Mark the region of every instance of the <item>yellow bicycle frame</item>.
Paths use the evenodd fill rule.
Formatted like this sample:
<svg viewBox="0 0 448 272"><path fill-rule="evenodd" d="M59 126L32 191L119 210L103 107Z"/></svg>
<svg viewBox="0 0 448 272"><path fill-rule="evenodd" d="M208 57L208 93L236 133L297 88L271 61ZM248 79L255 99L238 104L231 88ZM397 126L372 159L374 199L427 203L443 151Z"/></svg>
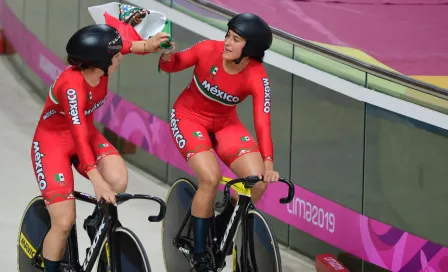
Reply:
<svg viewBox="0 0 448 272"><path fill-rule="evenodd" d="M234 184L230 187L234 190L240 195L251 197L251 188L245 188L244 184L241 182L239 182ZM222 177L220 183L224 185L233 180L233 179L226 177Z"/></svg>

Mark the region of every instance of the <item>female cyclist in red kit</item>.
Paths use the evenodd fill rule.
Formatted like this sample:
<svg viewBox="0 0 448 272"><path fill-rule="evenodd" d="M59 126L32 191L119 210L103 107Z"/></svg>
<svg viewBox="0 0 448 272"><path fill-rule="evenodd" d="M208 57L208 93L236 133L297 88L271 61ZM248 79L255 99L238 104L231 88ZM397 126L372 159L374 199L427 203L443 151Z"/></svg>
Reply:
<svg viewBox="0 0 448 272"><path fill-rule="evenodd" d="M124 41L116 29L107 25L91 25L78 30L69 40L66 49L70 66L65 69L52 84L36 129L31 148L32 163L37 181L51 218L51 228L44 241L43 252L45 271L54 272L59 271L60 261L63 257L67 238L72 227L75 222L75 202L73 198L74 182L72 163L76 167L77 171L91 181L98 200L103 199L109 203L115 203L115 193L125 192L127 185L127 169L124 161L116 150L94 126L93 117L93 112L104 104L107 95L108 75L116 71L123 56L120 52L146 53L160 51L159 44L167 40L166 33L160 33L145 41Z"/></svg>
<svg viewBox="0 0 448 272"><path fill-rule="evenodd" d="M264 183L259 183L252 189L252 199L256 204L267 187L267 183L277 181L280 175L273 168L273 150L270 127L271 93L269 80L262 63L265 51L269 48L272 42L272 32L268 25L258 16L251 14L240 14L229 20L227 33L224 41L204 40L184 51L176 53L172 50L163 52L159 62L161 70L168 72L177 72L195 65L192 80L176 101L171 111L170 122L173 140L184 157L199 179L199 186L192 204L192 223L195 240L194 256L191 265L196 271L211 271L210 259L205 250L206 236L214 210L213 204L221 177L219 166L214 151L238 177L245 177L251 175L264 176ZM235 106L248 96L253 95L253 113L258 144L239 120ZM237 200L234 194L231 202L217 218L217 224L219 236L224 232L223 223L229 220ZM209 135L213 135L213 140Z"/></svg>

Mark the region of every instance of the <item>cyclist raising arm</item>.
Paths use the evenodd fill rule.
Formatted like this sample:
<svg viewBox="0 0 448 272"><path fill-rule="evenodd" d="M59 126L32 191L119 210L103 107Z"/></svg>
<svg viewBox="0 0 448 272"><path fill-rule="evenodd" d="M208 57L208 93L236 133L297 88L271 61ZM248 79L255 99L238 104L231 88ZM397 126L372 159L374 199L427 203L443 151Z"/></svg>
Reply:
<svg viewBox="0 0 448 272"><path fill-rule="evenodd" d="M173 53L174 48L163 52L159 62L161 70L168 72L176 72L195 65L192 80L176 101L171 112L170 122L173 140L184 157L199 179L199 187L192 204L192 223L195 240L194 256L191 265L196 271L211 271L210 259L205 250L206 236L213 213L213 204L221 177L218 162L213 152L215 152L238 177L245 177L251 175L264 176L264 183L258 183L252 190L253 200L255 204L267 188L267 183L277 181L280 175L273 168L273 151L270 126L271 92L268 77L262 64L265 50L269 49L272 42L272 33L268 25L258 16L251 14L240 14L231 19L228 24L228 30L224 41L205 40L200 42L188 49L177 53ZM248 96L253 95L253 104L254 120L258 144L249 133L239 119L235 106ZM224 232L225 222L229 220L237 201L235 194L225 209L217 218L218 237L222 238Z"/></svg>
<svg viewBox="0 0 448 272"><path fill-rule="evenodd" d="M93 185L97 200L103 199L109 203L115 203L115 193L124 192L127 186L127 171L125 163L117 151L94 126L93 117L93 112L104 104L107 95L108 75L116 71L123 56L120 51L126 49L136 53L159 51L160 42L166 41L166 33L160 33L145 41L126 42L130 48L123 48L123 41L118 31L113 27L106 25L91 25L78 30L69 40L66 49L70 66L64 70L52 84L41 115L36 128L31 148L31 154L34 171L41 193L49 212L51 219L51 227L43 243L43 252L45 271L52 272L59 271L60 261L63 256L67 238L75 221L74 180L72 168L72 162L79 173L89 179Z"/></svg>

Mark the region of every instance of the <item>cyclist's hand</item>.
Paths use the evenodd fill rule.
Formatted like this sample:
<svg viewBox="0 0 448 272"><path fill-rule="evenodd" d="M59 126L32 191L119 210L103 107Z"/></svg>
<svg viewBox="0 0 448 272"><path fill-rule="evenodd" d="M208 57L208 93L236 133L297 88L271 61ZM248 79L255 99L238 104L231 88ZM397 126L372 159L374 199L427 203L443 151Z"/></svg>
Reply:
<svg viewBox="0 0 448 272"><path fill-rule="evenodd" d="M279 180L280 176L278 172L274 171L273 166L273 162L268 160L264 162L264 168L265 166L264 173L261 173L258 175L260 179L263 177L263 182L268 183L275 182Z"/></svg>
<svg viewBox="0 0 448 272"><path fill-rule="evenodd" d="M116 206L116 200L115 193L112 189L110 185L101 178L102 179L96 179L91 181L93 185L96 197L98 202L102 199L103 199L108 203L112 203Z"/></svg>
<svg viewBox="0 0 448 272"><path fill-rule="evenodd" d="M162 48L162 54L164 55L168 55L174 52L175 48L176 48L175 46L175 42L170 42L171 47L167 48Z"/></svg>
<svg viewBox="0 0 448 272"><path fill-rule="evenodd" d="M146 52L149 52L153 53L158 52L163 49L160 46L161 43L170 40L167 38L171 35L169 34L164 32L160 32L158 33L147 40L145 42L145 47L144 47Z"/></svg>
<svg viewBox="0 0 448 272"><path fill-rule="evenodd" d="M278 181L280 177L279 173L273 170L265 170L264 174L259 176L260 180L263 176L263 182L268 183L274 182Z"/></svg>

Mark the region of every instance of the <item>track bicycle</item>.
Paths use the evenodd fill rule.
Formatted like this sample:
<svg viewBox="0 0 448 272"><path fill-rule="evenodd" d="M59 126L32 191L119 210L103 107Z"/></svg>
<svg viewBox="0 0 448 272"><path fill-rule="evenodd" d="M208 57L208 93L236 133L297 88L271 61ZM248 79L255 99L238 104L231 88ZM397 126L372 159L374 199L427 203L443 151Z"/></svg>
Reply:
<svg viewBox="0 0 448 272"><path fill-rule="evenodd" d="M265 272L282 271L280 254L277 241L271 226L263 214L255 208L251 201L251 189L260 179L256 176L236 179L223 178L220 184L225 184L223 201L215 204L218 209L225 206L230 197L230 186L240 195L232 215L227 225L223 237L216 237L215 215L213 216L206 243L206 249L210 257L215 271L221 271L226 264L225 261L227 253L231 251L233 262L233 271L242 272ZM193 198L197 189L196 185L186 178L179 178L171 187L166 198L167 212L162 224L162 243L166 272L189 271L190 267L190 260L193 256L194 238L191 223L191 206ZM288 196L280 199L280 203L285 204L291 202L294 197L294 186L291 182L284 179L278 180L288 185Z"/></svg>
<svg viewBox="0 0 448 272"><path fill-rule="evenodd" d="M108 204L103 201L97 202L96 197L82 192L74 191L74 199L96 205L94 211L84 222L84 229L88 232L94 227L92 235L88 235L91 239L91 245L86 251L86 257L83 263L79 263L77 232L76 223L72 228L68 238L64 256L61 262L61 271L72 272L90 272L96 266L98 272L117 272L134 271L151 272L150 264L143 246L137 236L129 229L122 226L118 219L117 207L112 204ZM37 196L31 200L25 210L20 226L17 251L18 272L25 272L44 271L44 266L42 254L43 241L50 227L50 217L42 196ZM165 201L150 195L121 193L116 195L117 206L131 199L144 199L157 202L160 206L159 215L147 217L150 222L159 222L164 218L166 211Z"/></svg>

